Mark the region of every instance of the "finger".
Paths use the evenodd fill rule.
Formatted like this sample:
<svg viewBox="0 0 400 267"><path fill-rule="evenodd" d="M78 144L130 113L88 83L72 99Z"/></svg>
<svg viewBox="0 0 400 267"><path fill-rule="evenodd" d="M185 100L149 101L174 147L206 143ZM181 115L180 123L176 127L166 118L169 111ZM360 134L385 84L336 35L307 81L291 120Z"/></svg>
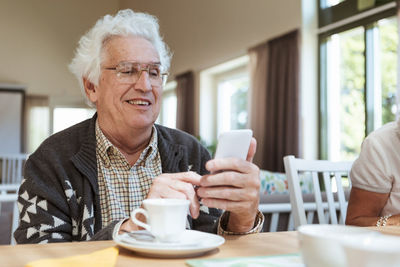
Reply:
<svg viewBox="0 0 400 267"><path fill-rule="evenodd" d="M168 187L164 187L162 192L159 197L155 197L158 198L168 198L183 199L187 199L187 195L182 192L174 189L174 188L167 186ZM155 198L150 196L149 196L148 198Z"/></svg>
<svg viewBox="0 0 400 267"><path fill-rule="evenodd" d="M202 199L202 204L210 208L215 208L227 211L236 212L240 213L243 212L248 211L252 206L253 205L249 202L237 201L232 201L223 199L209 198L204 198L206 199Z"/></svg>
<svg viewBox="0 0 400 267"><path fill-rule="evenodd" d="M193 218L197 218L199 216L199 212L200 206L197 195L194 189L192 184L172 179L168 180L168 182L165 182L165 177L163 178L157 178L158 184L153 183L147 198L167 198L188 199L190 202L189 209L190 213Z"/></svg>
<svg viewBox="0 0 400 267"><path fill-rule="evenodd" d="M206 169L212 173L220 172L226 170L235 171L243 173L250 173L250 172L255 170L256 166L250 162L237 158L218 158L220 159L215 159L211 160L206 163Z"/></svg>
<svg viewBox="0 0 400 267"><path fill-rule="evenodd" d="M247 156L246 160L249 162L252 162L255 154L256 152L257 142L255 138L253 137L251 140L250 145Z"/></svg>
<svg viewBox="0 0 400 267"><path fill-rule="evenodd" d="M169 187L173 190L178 191L184 194L186 199L190 200L190 207L189 207L191 215L193 218L197 218L199 215L199 210L200 206L197 195L192 184L186 182L178 181L180 180L175 180L174 182L169 185Z"/></svg>
<svg viewBox="0 0 400 267"><path fill-rule="evenodd" d="M247 177L244 175L240 173L231 171L224 171L226 172L221 172L213 174L203 176L201 180L200 186L202 187L221 186L230 186L243 188L244 187L249 186L249 184L247 184Z"/></svg>
<svg viewBox="0 0 400 267"><path fill-rule="evenodd" d="M246 191L242 189L233 187L199 187L197 190L197 195L202 199L223 199L233 201L239 201L246 200L248 199L248 195Z"/></svg>
<svg viewBox="0 0 400 267"><path fill-rule="evenodd" d="M201 176L195 172L189 171L190 172L172 173L166 173L162 174L163 176L168 177L171 179L180 180L185 182L190 183L193 185L199 185L200 183Z"/></svg>

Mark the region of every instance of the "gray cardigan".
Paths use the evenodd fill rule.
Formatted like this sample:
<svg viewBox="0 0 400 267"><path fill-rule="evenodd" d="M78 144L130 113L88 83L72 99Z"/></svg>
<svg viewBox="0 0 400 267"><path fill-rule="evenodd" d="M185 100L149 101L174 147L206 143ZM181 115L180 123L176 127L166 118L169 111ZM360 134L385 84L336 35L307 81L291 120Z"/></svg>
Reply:
<svg viewBox="0 0 400 267"><path fill-rule="evenodd" d="M97 115L90 119L82 122L53 135L44 141L40 146L29 158L25 166L24 178L19 191L18 205L20 213L20 224L14 234L17 243L38 243L95 240L106 240L112 238L112 231L117 222L117 220L106 226L102 225L97 173L95 126ZM185 172L189 169L202 175L208 173L204 165L210 158L208 151L192 136L184 132L156 125L158 136L158 147L161 159L163 173ZM202 208L199 218L195 220L189 217L189 223L192 229L216 233L218 221L222 211L215 209L209 209L207 214Z"/></svg>

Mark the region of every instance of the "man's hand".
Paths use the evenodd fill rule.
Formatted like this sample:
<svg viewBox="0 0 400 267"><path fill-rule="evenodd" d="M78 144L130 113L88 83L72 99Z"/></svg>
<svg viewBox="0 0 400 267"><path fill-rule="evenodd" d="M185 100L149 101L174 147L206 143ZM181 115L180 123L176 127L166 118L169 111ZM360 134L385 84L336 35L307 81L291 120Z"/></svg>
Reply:
<svg viewBox="0 0 400 267"><path fill-rule="evenodd" d="M155 198L165 198L188 199L190 202L190 212L192 217L196 219L199 215L199 211L200 205L193 185L200 185L201 176L194 172L184 172L182 173L168 173L162 174L155 178L147 196L148 199ZM121 230L130 231L139 230L138 226L129 219L122 224L120 228L120 233L122 232ZM138 219L141 221L145 221L144 216L138 213Z"/></svg>
<svg viewBox="0 0 400 267"><path fill-rule="evenodd" d="M197 218L199 215L199 211L200 205L196 193L194 189L194 185L200 185L201 176L194 172L185 172L181 173L177 173L169 174L171 173L162 174L154 179L153 183L147 196L147 198L167 198L188 199L190 202L190 213L193 218Z"/></svg>
<svg viewBox="0 0 400 267"><path fill-rule="evenodd" d="M203 176L200 183L200 187L197 191L197 195L202 199L202 203L206 206L225 210L230 212L229 220L227 230L235 232L247 232L253 228L256 215L258 211L260 182L259 175L259 168L252 162L256 149L256 140L252 138L246 161L236 158L228 158L214 159L207 162L206 167L210 172L210 175Z"/></svg>

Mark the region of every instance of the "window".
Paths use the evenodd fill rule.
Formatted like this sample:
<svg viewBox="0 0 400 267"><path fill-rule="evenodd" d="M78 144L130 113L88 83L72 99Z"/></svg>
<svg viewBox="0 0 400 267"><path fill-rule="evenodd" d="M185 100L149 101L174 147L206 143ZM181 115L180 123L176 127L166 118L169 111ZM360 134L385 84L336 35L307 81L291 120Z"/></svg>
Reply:
<svg viewBox="0 0 400 267"><path fill-rule="evenodd" d="M354 160L359 154L362 141L370 132L395 119L397 108L396 102L397 66L397 46L398 42L397 21L395 17L395 5L389 3L379 9L376 13L370 11L372 15L366 17L361 13L347 19L349 23L336 22L337 28L325 25L326 30L320 31L320 108L321 112L320 123L320 158L332 160ZM349 0L345 2L355 2Z"/></svg>
<svg viewBox="0 0 400 267"><path fill-rule="evenodd" d="M80 108L60 107L55 107L53 113L53 133L55 133L65 129L84 120L88 119L92 117L96 111L95 109L87 108Z"/></svg>
<svg viewBox="0 0 400 267"><path fill-rule="evenodd" d="M363 28L358 27L354 29L330 36L327 40L326 44L327 56L327 92L328 126L328 152L329 150L328 158L331 160L351 160L359 153L360 141L365 137L365 102L364 87L365 83L364 76L364 50L365 50L363 41L364 33Z"/></svg>
<svg viewBox="0 0 400 267"><path fill-rule="evenodd" d="M27 95L25 98L26 125L25 127L26 149L26 153L33 153L39 146L50 134L50 113L49 100L47 96Z"/></svg>
<svg viewBox="0 0 400 267"><path fill-rule="evenodd" d="M377 97L376 99L375 112L376 121L375 122L375 128L378 128L381 124L385 124L396 119L397 107L396 103L397 93L396 84L397 86L397 71L398 67L397 62L397 51L398 41L397 22L397 18L394 17L378 21L377 26L377 32L379 36L376 38L378 42L378 56L379 61L377 65L377 74L380 74L377 78L378 82L376 87L377 95L381 95L381 98Z"/></svg>
<svg viewBox="0 0 400 267"><path fill-rule="evenodd" d="M27 131L28 135L27 148L27 153L31 153L35 151L39 146L49 135L50 130L49 119L49 106L34 106L30 109L27 121L28 119L28 127Z"/></svg>
<svg viewBox="0 0 400 267"><path fill-rule="evenodd" d="M217 87L218 94L217 99L218 102L217 107L217 116L218 114L217 122L218 128L217 135L225 131L236 129L242 129L246 128L247 124L247 114L248 116L247 107L247 96L249 85L249 78L246 73L242 73L237 76L232 76L226 79L219 81Z"/></svg>
<svg viewBox="0 0 400 267"><path fill-rule="evenodd" d="M176 119L177 103L176 88L177 84L176 81L171 81L166 84L163 90L162 103L162 104L159 116L157 120L157 123L167 127L174 128L176 128Z"/></svg>
<svg viewBox="0 0 400 267"><path fill-rule="evenodd" d="M204 70L200 74L200 137L206 146L210 146L215 145L218 136L221 132L233 129L241 129L247 127L248 119L248 99L249 75L247 67L249 59L247 55Z"/></svg>

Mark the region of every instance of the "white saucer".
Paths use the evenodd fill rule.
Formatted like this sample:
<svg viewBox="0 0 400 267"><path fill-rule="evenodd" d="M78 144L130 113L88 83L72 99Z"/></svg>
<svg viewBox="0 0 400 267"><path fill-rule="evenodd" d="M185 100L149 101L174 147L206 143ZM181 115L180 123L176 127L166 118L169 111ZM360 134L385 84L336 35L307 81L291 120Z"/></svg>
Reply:
<svg viewBox="0 0 400 267"><path fill-rule="evenodd" d="M131 237L127 234L118 235L114 237L114 241L120 246L146 256L167 258L176 257L189 257L201 254L214 249L223 244L226 240L223 237L213 234L192 230L185 230L179 242L175 243L162 243L155 241L139 241Z"/></svg>

